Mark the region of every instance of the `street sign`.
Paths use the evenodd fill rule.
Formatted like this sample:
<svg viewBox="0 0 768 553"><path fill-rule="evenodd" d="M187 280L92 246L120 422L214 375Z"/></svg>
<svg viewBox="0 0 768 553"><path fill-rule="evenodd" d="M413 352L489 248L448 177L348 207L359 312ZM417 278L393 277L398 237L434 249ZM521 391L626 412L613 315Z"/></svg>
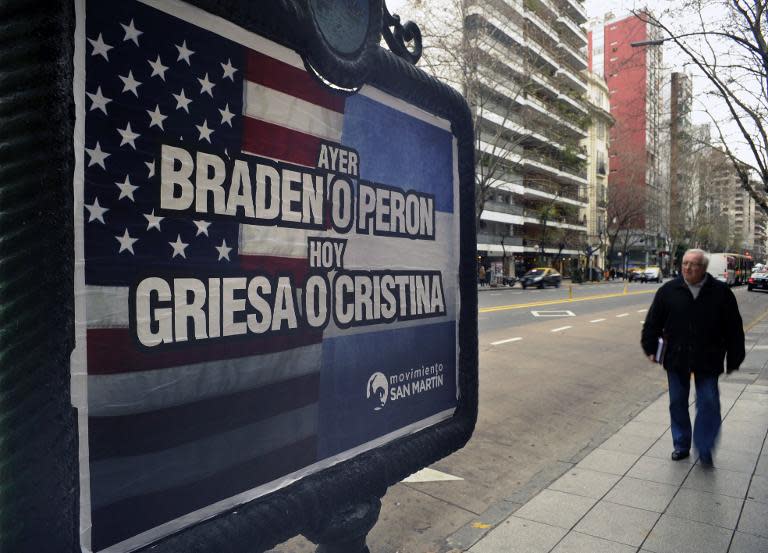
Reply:
<svg viewBox="0 0 768 553"><path fill-rule="evenodd" d="M373 522L386 487L462 446L472 432L477 408L477 345L471 123L466 105L456 94L379 47L381 2L298 2L291 11L283 4L263 9L240 3L134 0L112 3L84 0L75 5L73 73L59 77L73 89L76 120L47 121L69 130L74 157L72 227L50 231L69 233L74 257L62 265L61 297L73 297L74 348L68 361L74 419L54 421L78 440L61 445L50 460L36 460L32 471L41 474L49 463L65 463L80 485L66 487L77 528L69 534L8 542L14 551L69 552L190 551L260 551L300 532L322 544L337 524L331 517L357 504L370 504Z"/></svg>

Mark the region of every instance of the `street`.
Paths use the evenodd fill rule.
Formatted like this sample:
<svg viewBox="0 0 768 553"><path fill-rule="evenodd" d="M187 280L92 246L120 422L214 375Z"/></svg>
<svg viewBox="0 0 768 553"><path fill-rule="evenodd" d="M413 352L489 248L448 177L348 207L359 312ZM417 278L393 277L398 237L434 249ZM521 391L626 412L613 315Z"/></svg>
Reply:
<svg viewBox="0 0 768 553"><path fill-rule="evenodd" d="M390 488L383 500L381 517L367 539L372 553L441 553L470 547L479 532L498 523L594 449L667 389L664 371L646 360L639 347L641 325L658 284L631 283L625 291L623 281L608 284L563 286L559 288L486 290L479 291L480 386L479 415L475 432L466 447L405 482ZM767 312L768 294L734 288L746 329ZM315 550L304 538L296 538L272 550L276 553L303 553Z"/></svg>

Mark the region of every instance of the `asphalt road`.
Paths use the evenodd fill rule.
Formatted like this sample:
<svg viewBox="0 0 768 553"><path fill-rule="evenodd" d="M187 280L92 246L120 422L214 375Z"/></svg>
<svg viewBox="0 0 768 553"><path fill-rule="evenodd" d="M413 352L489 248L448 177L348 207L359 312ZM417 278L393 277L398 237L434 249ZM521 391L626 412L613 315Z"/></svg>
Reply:
<svg viewBox="0 0 768 553"><path fill-rule="evenodd" d="M429 467L437 471L416 482L404 482L390 488L383 501L381 517L367 539L371 553L442 553L453 550L460 551L473 540L473 527L495 524L580 460L665 391L666 379L662 369L646 360L639 347L640 329L657 284L630 284L625 295L623 283L573 286L570 302L568 285L555 289L479 291L480 403L476 432L465 448ZM748 292L745 287L734 289L746 327L768 312L768 293ZM272 550L276 553L310 553L315 548L303 538L296 538Z"/></svg>

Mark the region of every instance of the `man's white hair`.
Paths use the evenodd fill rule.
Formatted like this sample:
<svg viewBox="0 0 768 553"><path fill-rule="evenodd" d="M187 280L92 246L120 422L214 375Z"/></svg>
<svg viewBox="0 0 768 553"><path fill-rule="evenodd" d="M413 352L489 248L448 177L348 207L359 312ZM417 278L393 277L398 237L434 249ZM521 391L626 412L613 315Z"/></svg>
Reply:
<svg viewBox="0 0 768 553"><path fill-rule="evenodd" d="M697 248L692 249L688 249L683 256L690 254L694 254L701 255L702 259L703 267L706 270L708 267L709 260L709 256L708 252Z"/></svg>

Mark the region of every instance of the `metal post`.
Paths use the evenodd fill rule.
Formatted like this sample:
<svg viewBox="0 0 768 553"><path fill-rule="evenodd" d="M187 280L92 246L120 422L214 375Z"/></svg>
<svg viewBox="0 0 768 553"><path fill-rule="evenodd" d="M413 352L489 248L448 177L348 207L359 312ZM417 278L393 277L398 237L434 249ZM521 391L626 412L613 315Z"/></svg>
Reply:
<svg viewBox="0 0 768 553"><path fill-rule="evenodd" d="M347 505L341 509L331 514L310 531L303 533L309 540L318 545L315 553L371 553L366 544L366 537L377 521L381 507L381 500L377 497L370 497L369 499Z"/></svg>

